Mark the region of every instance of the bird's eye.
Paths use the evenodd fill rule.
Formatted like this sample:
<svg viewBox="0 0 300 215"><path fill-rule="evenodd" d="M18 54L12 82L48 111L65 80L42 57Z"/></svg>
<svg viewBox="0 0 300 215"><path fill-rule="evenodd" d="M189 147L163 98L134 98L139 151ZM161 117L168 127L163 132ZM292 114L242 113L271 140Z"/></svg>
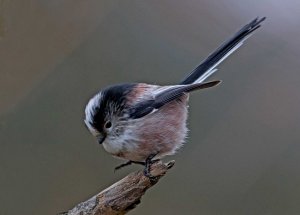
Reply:
<svg viewBox="0 0 300 215"><path fill-rule="evenodd" d="M112 124L111 121L107 121L104 126L106 129L111 128Z"/></svg>

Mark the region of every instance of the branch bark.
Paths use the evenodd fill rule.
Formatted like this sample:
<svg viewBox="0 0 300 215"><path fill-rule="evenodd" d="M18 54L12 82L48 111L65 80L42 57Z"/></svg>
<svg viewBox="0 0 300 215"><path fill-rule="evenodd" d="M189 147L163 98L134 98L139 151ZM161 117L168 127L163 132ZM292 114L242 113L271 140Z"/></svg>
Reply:
<svg viewBox="0 0 300 215"><path fill-rule="evenodd" d="M156 184L162 176L164 176L168 170L168 169L172 168L176 161L171 161L165 164L160 161L153 163L150 169L151 176L155 176L156 178L150 179L144 175L142 170L131 173L122 179L99 193L91 198L77 205L72 209L67 212L61 213L59 215L121 215L125 214L136 207L140 202L142 197L148 189Z"/></svg>

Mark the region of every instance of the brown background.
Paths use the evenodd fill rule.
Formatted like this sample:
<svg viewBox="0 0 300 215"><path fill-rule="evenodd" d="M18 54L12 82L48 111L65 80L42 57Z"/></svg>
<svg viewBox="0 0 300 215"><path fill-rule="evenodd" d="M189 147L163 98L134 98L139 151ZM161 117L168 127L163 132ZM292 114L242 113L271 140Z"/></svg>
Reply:
<svg viewBox="0 0 300 215"><path fill-rule="evenodd" d="M190 103L189 138L181 152L171 158L176 160L176 167L153 189L143 199L142 203L132 214L195 214L218 215L250 214L263 215L300 214L300 133L300 95L299 91L300 75L300 23L300 4L298 0L281 1L277 0L254 1L250 0L210 0L198 1L194 0L112 1L84 1L80 0L66 1L26 1L0 0L0 7L0 215L35 214L51 215L66 210L124 176L128 172L141 167L134 166L113 174L113 168L120 162L103 151L83 125L83 110L88 99L102 87L113 83L136 81L164 84L176 83L225 39L257 15L268 17L264 25L243 47L220 66L217 74L212 78L224 80L218 88L192 94Z"/></svg>

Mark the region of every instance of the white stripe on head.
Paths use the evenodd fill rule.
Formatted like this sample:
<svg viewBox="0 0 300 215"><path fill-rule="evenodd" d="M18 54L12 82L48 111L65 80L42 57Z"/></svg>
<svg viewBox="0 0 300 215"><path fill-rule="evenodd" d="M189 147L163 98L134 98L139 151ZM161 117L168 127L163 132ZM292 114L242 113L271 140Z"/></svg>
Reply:
<svg viewBox="0 0 300 215"><path fill-rule="evenodd" d="M94 116L96 112L96 108L100 106L99 105L101 102L102 98L102 94L100 91L99 93L94 96L94 97L90 99L85 109L85 119L84 121L86 125L93 135L96 136L99 134L99 130L98 132L93 126L92 123L94 120Z"/></svg>

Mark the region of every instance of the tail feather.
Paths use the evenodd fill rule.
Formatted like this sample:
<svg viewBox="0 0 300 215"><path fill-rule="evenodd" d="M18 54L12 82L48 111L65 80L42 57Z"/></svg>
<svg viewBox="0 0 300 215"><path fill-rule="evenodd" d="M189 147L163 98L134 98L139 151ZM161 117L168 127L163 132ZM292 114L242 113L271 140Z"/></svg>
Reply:
<svg viewBox="0 0 300 215"><path fill-rule="evenodd" d="M182 81L179 83L184 85L194 83L201 83L212 74L217 71L216 66L217 66L230 55L242 45L244 41L250 37L252 32L253 32L261 26L260 23L264 21L267 17L259 18L258 17L246 25L242 28L228 40L224 42L221 46L212 53L198 66Z"/></svg>

